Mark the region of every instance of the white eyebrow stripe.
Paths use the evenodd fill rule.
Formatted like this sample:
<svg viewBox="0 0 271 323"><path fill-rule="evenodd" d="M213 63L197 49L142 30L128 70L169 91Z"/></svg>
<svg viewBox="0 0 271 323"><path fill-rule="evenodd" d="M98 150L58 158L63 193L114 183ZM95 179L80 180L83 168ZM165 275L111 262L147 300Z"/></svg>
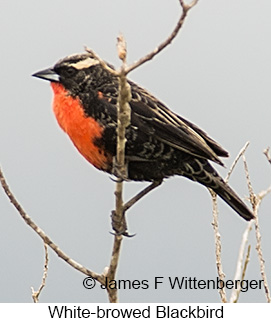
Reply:
<svg viewBox="0 0 271 323"><path fill-rule="evenodd" d="M99 64L98 60L88 57L86 59L79 61L75 63L69 65L79 70L80 69L88 68L95 65Z"/></svg>

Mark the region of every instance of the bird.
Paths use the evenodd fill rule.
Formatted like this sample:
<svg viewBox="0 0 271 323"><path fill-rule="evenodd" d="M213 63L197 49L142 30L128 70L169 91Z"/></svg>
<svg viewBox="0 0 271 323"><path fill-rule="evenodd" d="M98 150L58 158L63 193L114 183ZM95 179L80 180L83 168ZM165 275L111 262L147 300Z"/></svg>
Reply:
<svg viewBox="0 0 271 323"><path fill-rule="evenodd" d="M175 175L182 176L199 183L212 190L230 206L238 214L247 221L254 219L253 213L237 194L223 179L213 167L212 163L224 166L220 157L229 157L228 152L205 132L196 125L175 113L148 91L131 80L127 80L131 90L131 98L129 103L131 110L130 124L126 129L125 163L127 170L126 180L153 182L161 182L165 179ZM33 74L33 76L50 82L53 92L53 110L59 125L69 137L79 152L85 159L99 170L109 173L114 175L114 161L116 157L117 129L117 105L119 86L119 77L109 71L108 67L114 69L112 65L108 63L102 64L95 54L87 53L74 54L61 59L52 67L45 69Z"/></svg>

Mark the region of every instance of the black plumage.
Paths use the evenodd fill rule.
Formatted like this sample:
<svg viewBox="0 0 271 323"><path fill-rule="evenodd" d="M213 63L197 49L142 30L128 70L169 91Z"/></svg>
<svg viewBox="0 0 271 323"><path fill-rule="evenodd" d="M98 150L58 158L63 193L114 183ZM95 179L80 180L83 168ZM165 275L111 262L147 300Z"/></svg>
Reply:
<svg viewBox="0 0 271 323"><path fill-rule="evenodd" d="M239 214L248 221L253 218L253 214L240 198L224 181L212 166L209 161L222 165L221 157L227 157L228 153L202 130L192 123L174 113L147 91L133 82L129 81L132 97L130 102L131 112L131 123L126 132L126 158L128 173L128 179L138 181L159 181L174 175L181 175L212 189ZM57 63L50 71L54 76L50 81L61 83L72 97L79 98L86 117L95 119L103 129L102 136L93 139L95 145L112 157L116 156L117 122L117 103L119 80L100 64L98 60L90 54L80 54L67 57ZM107 171L112 173L113 167L111 158Z"/></svg>

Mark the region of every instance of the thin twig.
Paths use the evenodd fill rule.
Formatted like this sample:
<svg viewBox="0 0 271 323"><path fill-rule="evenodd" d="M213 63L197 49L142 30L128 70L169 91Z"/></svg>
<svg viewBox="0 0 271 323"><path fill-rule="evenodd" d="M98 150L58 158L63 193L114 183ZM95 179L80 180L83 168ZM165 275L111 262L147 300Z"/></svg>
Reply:
<svg viewBox="0 0 271 323"><path fill-rule="evenodd" d="M248 237L252 227L254 221L249 221L245 230L243 234L242 239L239 250L239 253L237 261L235 274L234 278L234 282L235 281L241 280L240 279L243 271L244 274L244 270L242 271L243 260L245 252L245 249L248 241ZM231 294L230 301L232 303L233 303L237 302L239 295L241 286L239 284L239 288L235 289L234 288Z"/></svg>
<svg viewBox="0 0 271 323"><path fill-rule="evenodd" d="M209 189L210 192L212 197L213 213L213 221L212 223L214 231L215 237L215 247L216 263L218 275L220 280L224 282L225 276L223 270L221 258L221 236L219 232L218 225L218 216L217 199L217 195L213 190ZM222 302L225 303L227 302L226 294L224 286L222 287L224 288L219 288L219 292L221 299Z"/></svg>
<svg viewBox="0 0 271 323"><path fill-rule="evenodd" d="M218 227L218 216L217 199L217 195L211 189L210 192L212 197L213 211L213 225L215 237L215 247L216 261L218 274L220 279L224 281L225 275L222 269L221 254L221 242L220 235ZM240 151L232 164L226 177L225 176L225 180L226 184L228 182L230 177L240 158L245 152L249 144L249 142L248 141ZM227 302L225 290L220 290L220 295L222 302ZM239 265L240 264L240 260L239 259L238 264ZM241 255L240 251L239 253L239 257ZM238 266L238 268L242 268L240 267ZM239 276L239 272L238 270L238 274Z"/></svg>
<svg viewBox="0 0 271 323"><path fill-rule="evenodd" d="M246 230L244 231L243 236L239 250L239 253L236 266L236 270L234 278L235 281L240 279L242 272L243 256L244 258L245 247L247 243L248 239L249 232L251 231L252 225L252 221L250 221L247 226ZM230 177L238 162L242 156L243 156L247 149L250 143L246 142L244 146L240 151L232 164L226 177L225 178L225 182L228 183ZM241 289L234 289L231 295L230 302L237 302L240 290Z"/></svg>
<svg viewBox="0 0 271 323"><path fill-rule="evenodd" d="M98 60L102 67L113 75L115 76L119 76L119 72L115 70L109 66L108 65L105 61L98 56L98 54L91 49L86 46L84 48L86 52L90 54L93 57Z"/></svg>
<svg viewBox="0 0 271 323"><path fill-rule="evenodd" d="M242 149L241 149L231 166L226 177L225 178L225 182L228 183L230 177L236 165L243 154L244 154L250 143L248 142L246 142L246 143Z"/></svg>
<svg viewBox="0 0 271 323"><path fill-rule="evenodd" d="M154 189L160 185L161 185L162 181L156 181L154 182L141 191L127 202L125 203L123 208L125 212L137 202L146 195Z"/></svg>
<svg viewBox="0 0 271 323"><path fill-rule="evenodd" d="M251 231L252 226L252 222L251 220L248 224L246 229L243 235L242 241L239 250L239 255L237 260L236 269L235 275L234 278L235 281L240 280L241 274L246 272L242 271L243 258L244 257L245 247L247 243L248 239L249 232ZM228 182L231 175L235 167L240 159L244 154L249 145L249 142L246 142L246 143L237 156L232 164L228 173L225 179L225 182ZM231 295L230 302L237 302L239 296L240 290L240 286L239 284L239 288L233 290Z"/></svg>
<svg viewBox="0 0 271 323"><path fill-rule="evenodd" d="M85 51L98 60L102 67L108 71L115 76L121 76L122 73L126 75L146 62L152 59L159 53L167 47L176 37L183 25L190 9L192 9L198 2L198 0L195 0L188 4L181 0L179 0L180 4L182 8L182 13L177 24L168 38L165 40L157 47L152 51L129 66L127 67L121 72L113 69L91 49L85 46ZM120 54L118 58L122 59L123 51L123 46L122 51L118 48ZM124 36L120 35L118 38L118 47L120 43L119 39ZM126 58L126 52L125 53L125 60ZM126 46L124 50L126 51Z"/></svg>
<svg viewBox="0 0 271 323"><path fill-rule="evenodd" d="M248 245L247 252L247 253L244 264L241 278L243 280L245 277L246 270L249 262L250 261L250 257L251 245Z"/></svg>
<svg viewBox="0 0 271 323"><path fill-rule="evenodd" d="M271 302L271 298L270 291L268 284L265 268L265 261L263 257L263 254L261 244L261 236L259 224L258 211L260 205L262 200L267 194L271 192L271 188L270 188L265 191L264 191L259 194L258 195L256 199L257 203L255 209L254 208L255 222L255 229L257 244L256 243L256 248L258 255L260 263L260 270L262 278L264 282L265 296L266 294L267 302L269 303Z"/></svg>
<svg viewBox="0 0 271 323"><path fill-rule="evenodd" d="M267 147L263 152L267 159L270 164L271 164L270 148L271 147Z"/></svg>
<svg viewBox="0 0 271 323"><path fill-rule="evenodd" d="M15 207L23 219L26 223L28 225L35 231L44 242L47 245L62 259L65 261L75 269L79 271L88 276L90 276L98 281L103 285L105 281L103 275L100 275L89 269L83 266L72 259L59 248L44 232L30 217L25 211L21 205L17 200L14 195L9 188L2 171L0 168L0 178L1 184L5 192L13 206Z"/></svg>
<svg viewBox="0 0 271 323"><path fill-rule="evenodd" d="M39 301L39 297L42 290L45 286L46 284L46 280L48 272L48 266L49 260L48 249L47 244L44 243L45 255L44 270L42 280L42 282L38 290L35 292L33 287L31 288L32 292L32 296L34 303L38 303Z"/></svg>
<svg viewBox="0 0 271 323"><path fill-rule="evenodd" d="M256 242L257 240L256 249L257 251L260 264L260 271L264 284L264 288L267 301L269 304L271 301L271 297L266 274L265 269L265 261L263 257L263 254L261 244L261 237L259 225L258 214L258 210L260 206L262 199L270 192L270 188L267 190L257 195L255 194L254 193L249 174L248 167L245 156L243 154L243 160L245 172L247 180L247 183L250 195L250 202L252 206L254 212L255 220L255 224Z"/></svg>
<svg viewBox="0 0 271 323"><path fill-rule="evenodd" d="M256 195L254 193L248 169L248 165L247 164L245 155L242 156L243 160L244 168L247 181L247 184L249 192L249 199L253 209L254 213L256 213L255 212L257 205Z"/></svg>
<svg viewBox="0 0 271 323"><path fill-rule="evenodd" d="M241 281L243 281L245 277L246 272L248 264L250 260L250 257L251 245L248 245L246 257L245 259L243 268L241 277ZM241 290L241 285L239 282L239 288L237 292L236 299L234 301L236 304L237 302L238 301Z"/></svg>
<svg viewBox="0 0 271 323"><path fill-rule="evenodd" d="M248 170L248 168L244 154L247 148L249 143L247 142L238 155L233 164L228 174L227 179L228 179L241 156L243 157L245 172L247 180L248 190L249 188L250 200L255 214L257 214L257 210L264 196L270 192L271 187L265 191L259 193L257 197L253 191L253 189ZM243 280L245 274L248 262L249 255L247 255L243 269L242 270L242 265L245 252L245 248L248 241L248 236L251 230L254 223L258 222L258 217L257 220L249 222L246 229L243 234L242 241L240 246L235 275L233 280L237 281L241 279L241 275ZM231 295L230 302L237 302L240 293L241 285L237 289L233 290ZM258 252L260 259L261 265L263 261L262 256L262 253L260 257L261 250ZM260 246L258 238L257 241L257 245L256 250ZM267 287L267 280L265 285ZM264 268L262 268L262 269L264 273ZM259 230L258 234L260 234ZM256 234L257 235L257 231Z"/></svg>
<svg viewBox="0 0 271 323"><path fill-rule="evenodd" d="M146 62L151 60L152 59L172 42L182 27L184 23L187 16L189 10L197 4L198 0L195 0L189 4L185 4L184 1L180 1L180 5L182 6L182 14L176 26L168 38L164 41L156 48L153 51L141 58L137 61L129 66L126 70L126 74L127 74L138 67Z"/></svg>
<svg viewBox="0 0 271 323"><path fill-rule="evenodd" d="M269 288L266 274L265 269L265 261L263 257L263 254L261 244L261 237L258 218L256 211L255 214L256 217L255 222L255 226L256 238L257 242L256 249L257 250L260 263L260 270L262 278L264 282L264 288L267 301L269 304L271 301L270 289Z"/></svg>

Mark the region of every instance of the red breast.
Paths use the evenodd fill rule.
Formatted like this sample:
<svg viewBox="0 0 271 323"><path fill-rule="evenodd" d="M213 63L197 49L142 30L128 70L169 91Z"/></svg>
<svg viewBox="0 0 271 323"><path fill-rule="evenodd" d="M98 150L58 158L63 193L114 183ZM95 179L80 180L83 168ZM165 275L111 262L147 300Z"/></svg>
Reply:
<svg viewBox="0 0 271 323"><path fill-rule="evenodd" d="M103 129L95 119L86 116L79 98L73 98L60 83L54 82L50 82L54 93L53 106L53 110L60 127L67 133L77 149L89 162L99 169L108 170L111 166L112 158L109 158L100 147L97 147L94 143L98 138L102 137Z"/></svg>

